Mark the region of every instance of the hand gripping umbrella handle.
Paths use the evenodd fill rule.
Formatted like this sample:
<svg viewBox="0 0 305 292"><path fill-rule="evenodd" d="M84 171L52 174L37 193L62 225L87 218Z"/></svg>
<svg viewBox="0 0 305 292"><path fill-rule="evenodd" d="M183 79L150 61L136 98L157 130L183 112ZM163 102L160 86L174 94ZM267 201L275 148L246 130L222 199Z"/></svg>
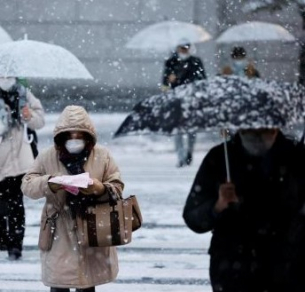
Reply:
<svg viewBox="0 0 305 292"><path fill-rule="evenodd" d="M224 145L225 162L226 168L227 182L231 182L230 168L229 161L228 151L227 142L227 130L223 130L222 133L222 134Z"/></svg>

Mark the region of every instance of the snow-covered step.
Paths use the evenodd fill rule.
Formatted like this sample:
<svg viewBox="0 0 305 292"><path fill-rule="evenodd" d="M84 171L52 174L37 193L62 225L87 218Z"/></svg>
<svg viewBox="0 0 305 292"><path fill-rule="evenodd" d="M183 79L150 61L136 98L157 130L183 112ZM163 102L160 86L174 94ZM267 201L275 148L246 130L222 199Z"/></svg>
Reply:
<svg viewBox="0 0 305 292"><path fill-rule="evenodd" d="M199 292L197 291L206 292L210 292L212 291L209 286L187 285L177 285L173 284L169 285L155 284L148 284L142 283L138 284L114 283L107 284L96 287L96 292L126 292L130 291L135 292L183 292L187 291L190 292ZM2 289L2 284L0 281L0 291L3 292L48 292L51 290L47 287L45 287L42 283L34 282L36 283L28 282L21 282L7 281Z"/></svg>
<svg viewBox="0 0 305 292"><path fill-rule="evenodd" d="M210 234L199 235L188 230L185 226L175 226L177 227L164 226L163 228L157 227L145 227L145 226L133 233L133 238L132 242L123 247L127 249L130 248L155 249L153 248L162 249L176 249L180 251L184 249L192 249L201 250L205 252L208 248L210 241ZM24 244L30 246L37 246L39 227L37 226L28 226L26 229L26 236L24 240Z"/></svg>
<svg viewBox="0 0 305 292"><path fill-rule="evenodd" d="M208 256L197 252L189 253L186 251L178 253L175 249L169 250L156 249L152 250L147 250L134 248L130 250L123 248L118 248L120 265L120 271L117 279L114 283L103 286L103 290L96 291L111 291L106 289L111 285L115 285L116 291L125 286L126 291L140 291L140 286L146 285L147 289L143 291L184 291L178 288L182 286L187 286L187 291L195 291L194 286L201 291L211 291L209 290L201 290L209 287L208 272ZM39 250L24 250L23 260L12 262L8 261L4 252L0 253L0 292L25 291L49 291L40 283L40 269ZM164 290L161 288L169 285L178 287L177 290ZM29 290L33 287L38 290Z"/></svg>
<svg viewBox="0 0 305 292"><path fill-rule="evenodd" d="M206 276L208 267L207 264L208 260L207 255L201 254L172 253L170 254L162 251L158 253L157 251L151 252L138 251L134 250L131 252L119 250L120 276L121 279L128 279L132 278L137 279L153 277L162 278L177 278L194 279ZM37 250L23 251L23 258L15 262L11 262L7 260L7 256L5 252L0 253L0 280L9 279L7 280L15 279L22 276L28 279L36 280L38 278L34 275L40 274L40 266L39 251Z"/></svg>

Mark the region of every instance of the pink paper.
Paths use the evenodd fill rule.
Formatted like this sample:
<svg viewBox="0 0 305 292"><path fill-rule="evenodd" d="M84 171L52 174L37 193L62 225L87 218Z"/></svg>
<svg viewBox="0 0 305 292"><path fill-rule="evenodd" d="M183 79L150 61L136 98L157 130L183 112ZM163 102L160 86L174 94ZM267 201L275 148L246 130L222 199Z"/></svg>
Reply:
<svg viewBox="0 0 305 292"><path fill-rule="evenodd" d="M70 193L74 195L78 195L79 191L80 190L76 187L68 186L63 186L63 189Z"/></svg>

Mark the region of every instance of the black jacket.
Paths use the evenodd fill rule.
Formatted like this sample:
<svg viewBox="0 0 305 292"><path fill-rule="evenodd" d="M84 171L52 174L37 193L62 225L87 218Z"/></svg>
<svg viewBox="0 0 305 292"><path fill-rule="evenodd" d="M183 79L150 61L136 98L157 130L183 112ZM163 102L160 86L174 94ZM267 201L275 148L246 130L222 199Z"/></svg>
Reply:
<svg viewBox="0 0 305 292"><path fill-rule="evenodd" d="M236 187L236 192L240 202L238 205L233 205L218 215L212 211L218 197L219 186L226 181L225 161L223 145L215 146L204 159L197 174L186 203L183 214L184 219L189 228L198 233L203 233L212 230L213 234L210 249L211 260L210 271L212 285L215 291L221 286L223 292L232 291L286 291L281 289L291 281L288 269L293 265L298 270L294 263L299 253L295 249L299 244L304 232L304 217L300 212L304 204L305 190L305 151L303 147L279 134L274 145L265 158L254 158L246 154L237 135L228 144L229 157L232 181ZM298 291L292 289L290 285L289 291Z"/></svg>
<svg viewBox="0 0 305 292"><path fill-rule="evenodd" d="M162 84L169 87L174 88L180 85L189 83L198 80L205 79L206 77L205 71L201 60L197 57L191 56L185 60L180 60L175 52L172 57L165 62ZM168 78L170 74L175 74L177 77L176 81L170 85Z"/></svg>

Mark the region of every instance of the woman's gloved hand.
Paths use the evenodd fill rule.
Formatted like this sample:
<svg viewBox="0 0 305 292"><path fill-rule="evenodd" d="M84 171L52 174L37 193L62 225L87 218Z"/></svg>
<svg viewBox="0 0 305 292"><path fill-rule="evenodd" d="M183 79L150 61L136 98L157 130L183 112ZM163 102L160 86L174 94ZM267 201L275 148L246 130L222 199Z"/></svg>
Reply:
<svg viewBox="0 0 305 292"><path fill-rule="evenodd" d="M105 187L102 182L95 178L93 178L93 184L89 185L88 188L79 188L80 192L83 194L88 195L92 194L99 195L103 195L105 192Z"/></svg>
<svg viewBox="0 0 305 292"><path fill-rule="evenodd" d="M60 190L63 189L63 186L59 184L50 182L48 182L48 185L50 189L53 193L55 193Z"/></svg>

